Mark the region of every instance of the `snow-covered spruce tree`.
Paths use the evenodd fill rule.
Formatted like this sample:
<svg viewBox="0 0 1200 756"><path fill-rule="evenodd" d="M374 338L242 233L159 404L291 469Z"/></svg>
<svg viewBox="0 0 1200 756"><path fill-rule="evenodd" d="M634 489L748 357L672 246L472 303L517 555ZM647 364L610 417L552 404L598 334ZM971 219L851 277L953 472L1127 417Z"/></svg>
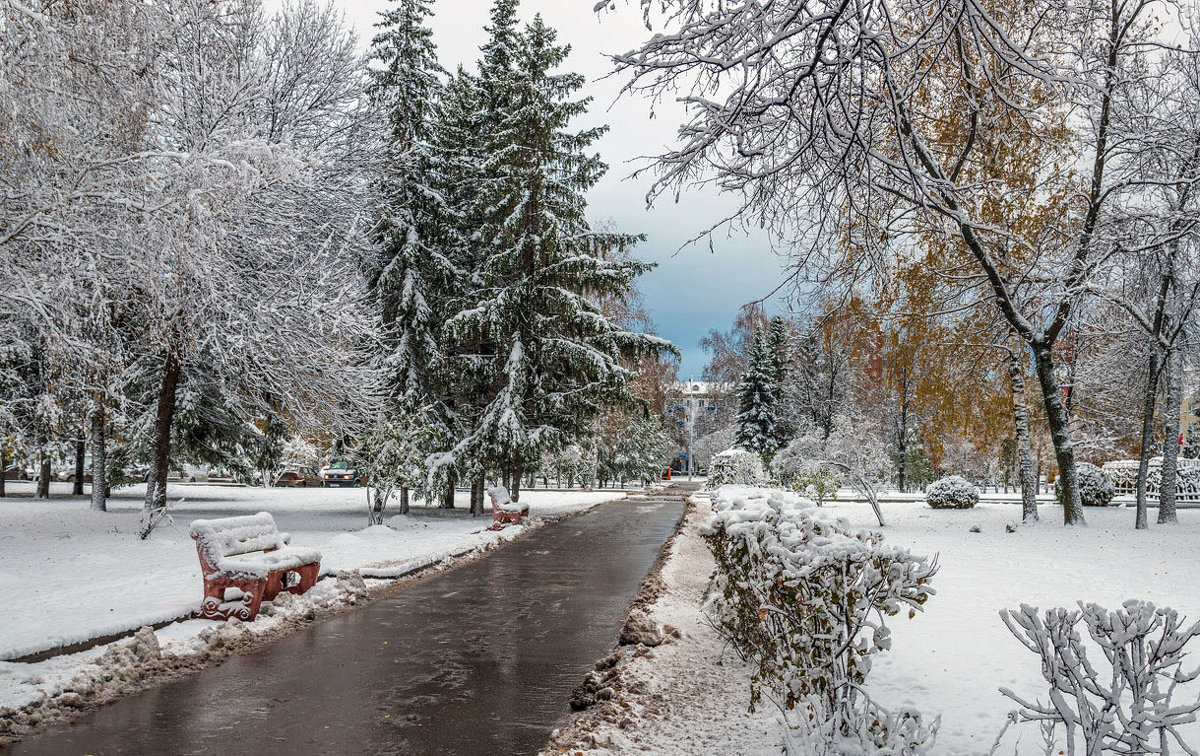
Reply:
<svg viewBox="0 0 1200 756"><path fill-rule="evenodd" d="M368 90L375 106L385 111L386 125L380 169L379 200L373 234L376 246L367 263L366 275L381 318L379 365L384 393L382 416L373 423L371 448L397 445L402 431L417 434L400 445L423 456L417 436L425 442L449 432L452 420L447 405L431 391L431 372L438 362L440 332L446 310L438 305L448 300L460 275L453 257L461 245L450 183L456 176L456 153L435 146L445 71L438 62L427 19L432 13L430 0L398 0L381 15L369 57L376 64ZM402 509L406 509L411 480L398 481Z"/></svg>
<svg viewBox="0 0 1200 756"><path fill-rule="evenodd" d="M778 440L776 436L778 397L777 371L767 337L761 330L756 333L747 370L743 375L737 390L738 398L738 426L736 441L738 447L758 453L766 464L778 449Z"/></svg>
<svg viewBox="0 0 1200 756"><path fill-rule="evenodd" d="M369 92L375 104L386 112L387 121L377 222L374 230L378 248L367 272L369 285L380 307L384 348L383 366L390 401L408 407L422 405L427 398L428 379L426 371L437 355L440 320L435 308L455 270L445 251L454 228L444 201L445 168L439 162L440 154L430 144L433 121L442 86L440 77L445 73L437 61L436 48L426 21L431 14L430 0L395 0L392 8L382 12L368 58L381 67L373 71Z"/></svg>
<svg viewBox="0 0 1200 756"><path fill-rule="evenodd" d="M474 460L511 470L513 497L517 500L525 461L593 435L595 418L607 407L631 400L623 361L668 349L666 341L619 327L603 316L599 303L604 297L622 295L650 265L630 260L613 259L612 253L638 241L635 235L593 232L587 221L585 193L607 170L597 155L585 151L606 129L567 132L570 120L586 111L589 99L570 99L583 85L582 75L552 73L567 57L570 47L555 45L556 34L538 16L521 33L511 74L488 72L506 47L486 48L478 89L485 108L495 107L495 123L484 141L476 216L480 219L475 289L467 293L446 325L447 359L491 389L468 434L435 460L435 467L452 467ZM511 8L515 3L500 0L497 9Z"/></svg>
<svg viewBox="0 0 1200 756"><path fill-rule="evenodd" d="M520 44L515 0L497 0L491 8L487 42L482 46L477 76L459 68L446 87L435 124L434 147L445 170L444 199L453 212L460 243L451 256L460 274L451 281L447 314L473 306L483 282L481 273L491 249L479 232L487 219L488 206L482 195L489 153L505 113L512 112L515 74ZM443 347L447 352L435 370L436 394L442 399L448 432L439 452L430 456L427 489L443 491L443 507L453 507L453 490L457 480L470 480L472 514L483 514L485 477L489 469L499 470L511 487L512 463L488 458L482 454L455 454L443 450L477 431L488 401L499 389L500 377L489 368L496 346L478 334L475 338L444 339Z"/></svg>

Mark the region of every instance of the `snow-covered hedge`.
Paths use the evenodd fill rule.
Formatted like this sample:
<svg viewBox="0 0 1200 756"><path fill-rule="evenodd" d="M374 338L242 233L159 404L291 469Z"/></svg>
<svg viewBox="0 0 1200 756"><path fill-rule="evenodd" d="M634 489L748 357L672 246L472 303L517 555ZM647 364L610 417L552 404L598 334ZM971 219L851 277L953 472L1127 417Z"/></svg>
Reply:
<svg viewBox="0 0 1200 756"><path fill-rule="evenodd" d="M934 592L928 583L936 571L936 562L885 543L880 533L852 530L803 497L779 489L727 486L715 491L712 514L700 528L718 564L715 594L708 607L727 636L756 667L751 683L752 706L766 697L778 705L816 753L924 753L932 745L936 724L922 723L920 713L908 710L891 714L869 701L862 688L871 666L871 656L891 647L891 637L883 617L919 610Z"/></svg>
<svg viewBox="0 0 1200 756"><path fill-rule="evenodd" d="M979 490L965 478L955 475L950 475L930 484L927 488L925 495L926 502L930 507L940 509L961 509L972 508L978 503L980 496Z"/></svg>
<svg viewBox="0 0 1200 756"><path fill-rule="evenodd" d="M1112 482L1104 472L1098 467L1089 463L1076 463L1076 471L1079 483L1081 503L1085 506L1110 506L1116 494L1115 488ZM1062 498L1061 476L1055 481L1055 496L1061 504Z"/></svg>
<svg viewBox="0 0 1200 756"><path fill-rule="evenodd" d="M767 480L760 455L753 452L735 448L726 450L714 456L710 466L708 480L711 488L729 484L740 485L763 485Z"/></svg>

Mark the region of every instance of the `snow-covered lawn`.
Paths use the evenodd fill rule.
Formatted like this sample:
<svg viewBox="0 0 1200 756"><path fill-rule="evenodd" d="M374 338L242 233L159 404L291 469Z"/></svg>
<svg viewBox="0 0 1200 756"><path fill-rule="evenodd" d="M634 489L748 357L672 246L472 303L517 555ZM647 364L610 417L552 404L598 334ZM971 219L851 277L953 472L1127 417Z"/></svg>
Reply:
<svg viewBox="0 0 1200 756"><path fill-rule="evenodd" d="M485 530L492 517L471 518L465 510L467 493L459 493L456 511L416 508L412 515L387 517L386 526L366 527L366 492L362 489L272 489L179 484L170 487L174 523L164 523L145 542L137 539L143 485L117 491L107 514L90 512L85 498L32 499L25 496L33 484L8 482L12 498L0 499L0 603L6 616L0 623L0 661L180 617L197 606L202 595L199 562L187 529L191 520L267 511L273 515L280 530L292 533L292 544L322 551L322 574L361 568L367 576L394 574L517 535L523 528L510 527L498 533ZM567 514L625 495L614 491L576 492L526 491L522 497L534 517ZM16 706L33 696L28 680L35 666L54 668L79 663L61 660L38 665L0 662L0 706ZM212 623L194 620L160 631L162 637L180 638L197 634ZM54 496L69 493L69 484L55 484Z"/></svg>
<svg viewBox="0 0 1200 756"><path fill-rule="evenodd" d="M1148 531L1134 531L1132 508L1088 508L1088 527L1064 528L1061 507L1041 506L1042 522L1006 533L1005 524L1020 522L1019 506L984 501L973 510L932 510L919 503L895 503L884 507L886 539L922 554L938 554L941 567L933 582L938 592L915 619L894 618L892 650L877 656L867 687L884 706L909 705L943 718L935 752L947 754L985 754L1003 725L1006 712L1016 707L996 690L1003 685L1022 695L1046 698L1038 658L1019 644L998 618L998 611L1025 603L1044 609L1056 606L1074 607L1077 600L1116 608L1126 599L1144 599L1175 608L1193 620L1200 620L1200 510L1183 510L1177 526L1152 526ZM858 527L878 529L866 504L833 502L829 509ZM1036 728L1026 724L1019 753L1039 753ZM1191 746L1200 745L1200 727L1188 731ZM1200 645L1185 667L1200 666ZM1011 732L1002 753L1013 753ZM968 532L976 524L982 532Z"/></svg>

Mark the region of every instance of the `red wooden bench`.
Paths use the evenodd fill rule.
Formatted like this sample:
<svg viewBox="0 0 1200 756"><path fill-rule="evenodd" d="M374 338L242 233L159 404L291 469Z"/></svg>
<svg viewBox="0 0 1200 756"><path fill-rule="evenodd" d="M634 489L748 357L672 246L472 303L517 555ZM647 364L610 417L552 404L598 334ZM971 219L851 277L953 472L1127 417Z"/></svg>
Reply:
<svg viewBox="0 0 1200 756"><path fill-rule="evenodd" d="M501 530L507 524L519 524L520 518L529 516L529 507L513 502L508 491L504 486L498 485L486 490L491 500L493 515L493 523L487 530Z"/></svg>
<svg viewBox="0 0 1200 756"><path fill-rule="evenodd" d="M291 536L279 532L271 515L265 511L254 515L195 521L191 524L190 535L196 542L204 584L204 598L195 616L211 619L226 619L233 615L246 622L255 619L262 601L271 601L283 590L301 595L314 585L318 577L321 555L317 550L287 546ZM226 590L232 588L242 591L240 600L226 601Z"/></svg>

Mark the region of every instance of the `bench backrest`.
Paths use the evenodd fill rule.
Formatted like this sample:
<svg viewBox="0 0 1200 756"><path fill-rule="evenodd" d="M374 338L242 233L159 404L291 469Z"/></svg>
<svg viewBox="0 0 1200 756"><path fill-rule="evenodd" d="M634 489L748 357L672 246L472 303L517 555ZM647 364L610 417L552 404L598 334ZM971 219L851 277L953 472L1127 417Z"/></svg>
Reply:
<svg viewBox="0 0 1200 756"><path fill-rule="evenodd" d="M499 506L508 505L513 503L509 492L505 486L501 485L496 485L486 490L491 500L493 506Z"/></svg>
<svg viewBox="0 0 1200 756"><path fill-rule="evenodd" d="M200 518L191 523L190 535L195 540L202 557L211 565L216 566L221 558L251 552L277 549L283 545L282 537L270 513L261 512L254 515L205 520Z"/></svg>

